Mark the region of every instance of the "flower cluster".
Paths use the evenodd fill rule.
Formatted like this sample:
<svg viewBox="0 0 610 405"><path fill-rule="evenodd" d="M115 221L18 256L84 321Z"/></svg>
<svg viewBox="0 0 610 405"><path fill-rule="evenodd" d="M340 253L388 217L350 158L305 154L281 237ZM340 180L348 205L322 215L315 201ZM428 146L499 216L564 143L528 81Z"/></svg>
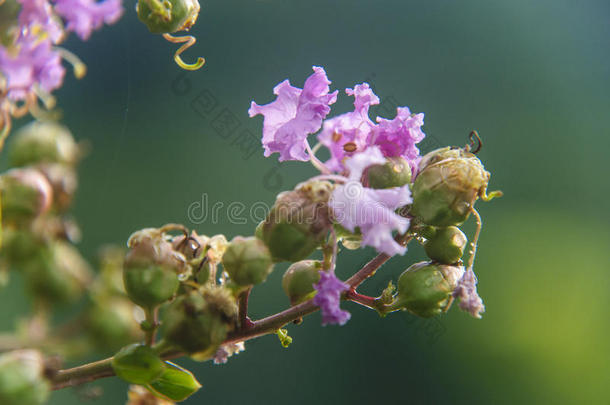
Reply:
<svg viewBox="0 0 610 405"><path fill-rule="evenodd" d="M65 71L61 60L65 60L74 65L75 75L80 78L85 74L85 67L73 54L57 46L73 31L81 40L87 40L93 31L100 28L104 24L111 24L117 21L123 13L122 0L104 0L100 2L93 0L4 0L0 2L0 11L4 14L0 26L0 129L5 136L9 131L11 117L19 117L30 111L33 115L40 115L38 100L42 101L45 107L52 108L55 103L50 93L62 85ZM19 108L18 102L24 103Z"/></svg>

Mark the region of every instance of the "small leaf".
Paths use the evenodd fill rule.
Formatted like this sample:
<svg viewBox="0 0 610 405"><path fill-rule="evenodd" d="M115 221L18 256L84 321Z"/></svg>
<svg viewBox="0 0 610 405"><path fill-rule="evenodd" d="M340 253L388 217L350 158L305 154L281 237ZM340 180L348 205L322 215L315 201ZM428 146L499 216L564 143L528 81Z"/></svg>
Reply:
<svg viewBox="0 0 610 405"><path fill-rule="evenodd" d="M159 397L173 401L183 401L201 388L201 384L196 379L191 372L171 362L166 361L166 368L163 374L154 381L150 383L147 387L152 393Z"/></svg>
<svg viewBox="0 0 610 405"><path fill-rule="evenodd" d="M277 334L281 344L284 348L286 348L291 344L293 339L288 335L288 331L285 329L280 329L276 332Z"/></svg>
<svg viewBox="0 0 610 405"><path fill-rule="evenodd" d="M121 349L114 357L112 361L112 367L117 376L126 381L135 384L146 384L163 375L165 367L164 363L153 349L147 346L138 344L132 344Z"/></svg>

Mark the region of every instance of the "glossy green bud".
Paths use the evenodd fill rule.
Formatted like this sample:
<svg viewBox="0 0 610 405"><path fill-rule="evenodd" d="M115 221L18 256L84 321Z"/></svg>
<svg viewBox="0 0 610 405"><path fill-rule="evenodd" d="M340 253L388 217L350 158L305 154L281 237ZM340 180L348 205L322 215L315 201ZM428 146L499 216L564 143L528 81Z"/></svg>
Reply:
<svg viewBox="0 0 610 405"><path fill-rule="evenodd" d="M368 168L367 172L369 187L376 189L381 189L397 187L401 187L410 183L412 174L410 165L403 157L389 157L384 165L374 165Z"/></svg>
<svg viewBox="0 0 610 405"><path fill-rule="evenodd" d="M151 347L140 344L132 344L121 349L112 359L112 367L117 376L126 381L134 384L145 385L151 383L162 375L166 368L165 363Z"/></svg>
<svg viewBox="0 0 610 405"><path fill-rule="evenodd" d="M233 329L237 321L237 305L229 290L221 287L210 287L188 293L180 296L170 304L164 315L165 338L168 342L173 344L190 354L206 352L211 355L225 339L229 331Z"/></svg>
<svg viewBox="0 0 610 405"><path fill-rule="evenodd" d="M262 241L255 237L250 237L246 238L240 237L235 237L229 244L222 258L222 264L232 281L241 286L245 286L262 283L272 271L273 267L272 259L268 249Z"/></svg>
<svg viewBox="0 0 610 405"><path fill-rule="evenodd" d="M304 260L295 263L290 266L285 273L282 280L282 286L292 305L296 305L309 299L315 295L314 284L318 283L320 276L319 272L322 267L322 262L314 260Z"/></svg>
<svg viewBox="0 0 610 405"><path fill-rule="evenodd" d="M197 0L150 0L144 1L140 0L137 4L137 11L138 17L148 28L151 33L172 33L177 31L188 30L195 22L198 16L200 6Z"/></svg>
<svg viewBox="0 0 610 405"><path fill-rule="evenodd" d="M177 292L179 285L179 275L187 271L186 257L173 249L172 243L165 239L164 234L154 227L133 233L128 242L129 250L125 258L123 276L126 292L131 300L142 307L151 308L166 302Z"/></svg>
<svg viewBox="0 0 610 405"><path fill-rule="evenodd" d="M413 203L410 212L424 223L435 226L442 226L459 225L467 219L476 200L480 196L487 200L486 190L490 177L490 173L486 171L478 158L473 154L463 149L447 147L430 152L422 158L419 167L419 172L414 182L413 189Z"/></svg>
<svg viewBox="0 0 610 405"><path fill-rule="evenodd" d="M53 192L51 186L44 175L37 170L32 168L25 168L23 169L13 169L0 176L0 189L2 205L2 220L6 223L11 223L19 225L30 222L39 216L47 212L51 205L53 198Z"/></svg>
<svg viewBox="0 0 610 405"><path fill-rule="evenodd" d="M34 165L42 163L59 163L67 165L75 165L81 157L81 152L72 135L68 129L55 123L49 122L41 122L35 121L22 128L13 136L13 140L9 152L9 159L11 166L19 167L29 165Z"/></svg>
<svg viewBox="0 0 610 405"><path fill-rule="evenodd" d="M166 367L162 375L154 381L147 387L155 394L163 398L178 402L185 400L200 389L201 385L191 372L171 362L166 361Z"/></svg>
<svg viewBox="0 0 610 405"><path fill-rule="evenodd" d="M0 356L0 404L5 405L40 405L46 402L50 393L50 382L44 377L45 367L44 358L40 352L33 350L20 350L5 353Z"/></svg>
<svg viewBox="0 0 610 405"><path fill-rule="evenodd" d="M93 273L89 265L74 246L66 242L56 241L39 249L34 256L23 264L23 269L28 287L36 297L43 299L51 303L66 303L75 301L81 296L91 280Z"/></svg>
<svg viewBox="0 0 610 405"><path fill-rule="evenodd" d="M464 272L463 266L451 266L427 262L420 262L411 266L400 275L397 288L398 293L392 307L399 308L404 308L415 315L423 317L433 317L448 309L451 302L451 296Z"/></svg>
<svg viewBox="0 0 610 405"><path fill-rule="evenodd" d="M295 262L307 258L324 240L332 225L328 204L334 185L325 181L311 181L298 186L295 190L281 193L278 197L263 226L263 240L268 247L275 261L284 261Z"/></svg>
<svg viewBox="0 0 610 405"><path fill-rule="evenodd" d="M138 340L142 337L142 333L138 323L134 320L134 304L125 298L117 297L109 297L108 299L102 300L91 305L87 312L86 325L86 331L90 339L97 348L115 350L130 342Z"/></svg>
<svg viewBox="0 0 610 405"><path fill-rule="evenodd" d="M463 255L467 242L467 237L460 229L454 226L437 228L435 233L424 243L424 249L429 258L443 264L452 264L458 262Z"/></svg>

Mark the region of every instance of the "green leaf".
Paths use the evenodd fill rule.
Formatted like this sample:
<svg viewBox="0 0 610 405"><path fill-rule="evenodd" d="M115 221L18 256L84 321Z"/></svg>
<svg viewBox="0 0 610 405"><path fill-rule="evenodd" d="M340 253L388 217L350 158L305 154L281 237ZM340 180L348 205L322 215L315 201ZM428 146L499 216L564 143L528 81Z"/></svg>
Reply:
<svg viewBox="0 0 610 405"><path fill-rule="evenodd" d="M163 374L154 381L150 383L147 387L152 393L162 398L174 401L183 401L201 388L201 384L196 379L191 372L171 362L166 361L166 368Z"/></svg>
<svg viewBox="0 0 610 405"><path fill-rule="evenodd" d="M156 352L151 348L147 346L139 344L132 344L121 349L114 357L112 361L112 367L117 376L130 383L143 385L155 380L164 373L165 365Z"/></svg>

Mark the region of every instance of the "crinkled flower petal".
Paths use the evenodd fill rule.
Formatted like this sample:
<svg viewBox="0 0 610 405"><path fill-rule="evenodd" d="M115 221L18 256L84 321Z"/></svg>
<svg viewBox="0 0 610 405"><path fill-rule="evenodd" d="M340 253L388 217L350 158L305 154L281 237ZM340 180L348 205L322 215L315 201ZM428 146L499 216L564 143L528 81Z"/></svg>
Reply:
<svg viewBox="0 0 610 405"><path fill-rule="evenodd" d="M45 92L49 92L61 86L65 71L61 63L61 56L52 49L52 42L48 39L40 39L29 35L19 37L15 47L19 50L16 55L12 55L4 48L0 46L0 72L6 77L9 98L16 100L21 100L37 86Z"/></svg>
<svg viewBox="0 0 610 405"><path fill-rule="evenodd" d="M346 113L325 121L322 132L318 136L318 140L330 150L331 158L325 163L328 168L334 171L343 171L343 160L357 152L364 150L368 146L367 141L370 132L375 124L369 119L369 106L379 104L379 99L372 91L367 83L357 84L353 89L345 89L347 94L354 97L354 111Z"/></svg>
<svg viewBox="0 0 610 405"><path fill-rule="evenodd" d="M340 307L341 294L349 288L349 286L337 278L333 271L320 271L320 281L313 286L317 292L313 300L314 304L320 307L322 314L322 325L331 324L336 324L343 325L350 319L351 315L348 311L342 310Z"/></svg>
<svg viewBox="0 0 610 405"><path fill-rule="evenodd" d="M396 117L391 120L377 117L378 124L371 133L369 144L379 146L385 157L391 157L400 156L406 159L410 164L412 168L416 167L417 160L419 159L419 149L414 145L424 139L425 135L421 129L424 122L424 114L411 114L409 108L405 107L398 107Z"/></svg>
<svg viewBox="0 0 610 405"><path fill-rule="evenodd" d="M363 187L359 180L364 169L370 165L383 163L385 160L378 147L370 147L366 151L356 154L345 162L346 167L350 170L349 181L345 184L339 186L333 191L329 204L333 212L333 219L352 232L359 228L363 236L362 245L367 246L372 246L378 251L389 255L402 254L406 253L406 247L400 245L393 239L393 230L402 233L407 231L409 224L409 220L395 213L395 210L412 202L410 190L408 186L385 189L374 189Z"/></svg>
<svg viewBox="0 0 610 405"><path fill-rule="evenodd" d="M485 310L483 302L477 291L476 284L477 286L477 280L476 276L471 268L468 268L458 283L457 287L453 293L454 297L459 298L459 307L463 310L469 313L474 317L480 319L482 314Z"/></svg>
<svg viewBox="0 0 610 405"><path fill-rule="evenodd" d="M292 87L287 79L272 90L277 97L275 101L262 106L252 102L249 112L250 117L260 114L264 116L263 135L262 141L266 157L276 152L280 154L279 161L292 160L309 161L305 144L308 135L316 132L322 127L322 122L330 111L330 105L336 101L337 91L329 94L329 81L323 68L313 66L314 73L305 82L303 89Z"/></svg>
<svg viewBox="0 0 610 405"><path fill-rule="evenodd" d="M111 24L117 21L122 14L123 10L121 0L105 0L101 2L97 2L94 0L56 0L55 12L67 21L67 30L75 32L82 40L87 40L90 36L93 30L100 28L104 23Z"/></svg>

